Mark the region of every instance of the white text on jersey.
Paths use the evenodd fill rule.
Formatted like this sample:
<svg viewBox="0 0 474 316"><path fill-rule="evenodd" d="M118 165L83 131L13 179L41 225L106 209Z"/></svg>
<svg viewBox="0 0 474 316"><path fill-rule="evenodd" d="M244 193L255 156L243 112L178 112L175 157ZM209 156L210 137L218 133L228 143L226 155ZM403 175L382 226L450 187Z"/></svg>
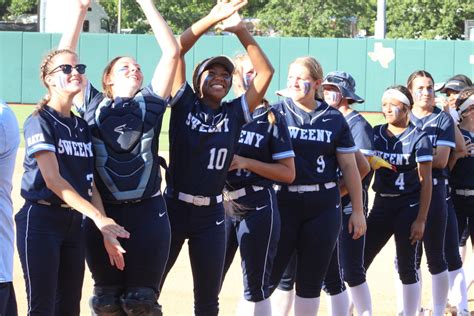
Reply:
<svg viewBox="0 0 474 316"><path fill-rule="evenodd" d="M67 153L65 154L67 155L79 157L93 157L92 147L91 143L76 142L72 141L59 139L58 144L58 153L61 154Z"/></svg>
<svg viewBox="0 0 474 316"><path fill-rule="evenodd" d="M241 130L240 135L238 142L241 143L248 145L252 145L257 148L259 148L261 140L265 137L264 136L255 132Z"/></svg>
<svg viewBox="0 0 474 316"><path fill-rule="evenodd" d="M196 117L190 113L189 113L186 121L186 125L190 126L192 130L198 130L199 132L208 133L212 133L229 132L229 128L228 125L229 119L226 117L221 120L215 125L208 125L204 124Z"/></svg>
<svg viewBox="0 0 474 316"><path fill-rule="evenodd" d="M388 153L379 151L374 151L377 156L382 158L390 163L390 164L395 165L409 165L409 159L411 154L410 154Z"/></svg>
<svg viewBox="0 0 474 316"><path fill-rule="evenodd" d="M27 138L27 146L32 146L34 144L41 142L45 142L44 135L42 133L38 133L38 134L33 135Z"/></svg>
<svg viewBox="0 0 474 316"><path fill-rule="evenodd" d="M332 143L331 142L332 131L325 130L319 129L302 129L297 127L289 126L288 129L289 129L290 137L293 139L310 140L320 142Z"/></svg>

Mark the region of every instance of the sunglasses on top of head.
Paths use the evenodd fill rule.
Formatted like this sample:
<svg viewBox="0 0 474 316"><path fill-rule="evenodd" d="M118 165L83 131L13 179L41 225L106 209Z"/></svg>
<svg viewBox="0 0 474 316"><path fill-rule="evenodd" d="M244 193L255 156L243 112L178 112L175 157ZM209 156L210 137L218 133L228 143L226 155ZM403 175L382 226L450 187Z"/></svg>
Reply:
<svg viewBox="0 0 474 316"><path fill-rule="evenodd" d="M341 78L337 76L330 76L325 79L328 82L337 84L345 82L345 79Z"/></svg>
<svg viewBox="0 0 474 316"><path fill-rule="evenodd" d="M73 68L76 69L79 74L84 74L86 70L86 65L82 64L78 64L74 66L73 66L69 64L63 64L56 67L47 74L51 74L60 70L61 71L65 74L71 74Z"/></svg>

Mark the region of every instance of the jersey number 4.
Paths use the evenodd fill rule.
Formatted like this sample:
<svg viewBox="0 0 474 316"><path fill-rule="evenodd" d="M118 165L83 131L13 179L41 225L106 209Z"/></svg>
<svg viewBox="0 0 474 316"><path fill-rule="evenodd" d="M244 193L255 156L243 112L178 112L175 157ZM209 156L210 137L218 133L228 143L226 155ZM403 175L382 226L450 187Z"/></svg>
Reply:
<svg viewBox="0 0 474 316"><path fill-rule="evenodd" d="M399 190L402 191L404 190L404 184L405 186L404 179L404 173L400 173L395 182L395 185L398 186Z"/></svg>
<svg viewBox="0 0 474 316"><path fill-rule="evenodd" d="M212 170L222 170L225 164L227 153L228 152L227 148L220 148L218 151L215 147L210 150L210 158L209 163L207 167L207 169Z"/></svg>

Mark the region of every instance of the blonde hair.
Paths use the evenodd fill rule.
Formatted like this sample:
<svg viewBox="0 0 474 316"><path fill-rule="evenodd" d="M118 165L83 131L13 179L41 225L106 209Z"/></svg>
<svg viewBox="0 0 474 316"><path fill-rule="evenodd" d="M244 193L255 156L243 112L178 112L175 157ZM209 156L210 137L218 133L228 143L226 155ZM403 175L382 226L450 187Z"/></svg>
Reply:
<svg viewBox="0 0 474 316"><path fill-rule="evenodd" d="M52 50L49 54L45 56L40 66L40 79L43 84L48 90L48 91L37 104L34 114L38 114L50 100L51 98L49 91L49 87L45 79L48 74L53 70L53 60L57 55L64 54L70 54L78 57L74 51L67 49L60 49L56 50Z"/></svg>
<svg viewBox="0 0 474 316"><path fill-rule="evenodd" d="M308 69L313 80L322 80L323 78L323 70L321 64L314 58L310 56L303 56L305 57L300 57L295 59L290 65L290 66L294 64L299 64L303 66Z"/></svg>

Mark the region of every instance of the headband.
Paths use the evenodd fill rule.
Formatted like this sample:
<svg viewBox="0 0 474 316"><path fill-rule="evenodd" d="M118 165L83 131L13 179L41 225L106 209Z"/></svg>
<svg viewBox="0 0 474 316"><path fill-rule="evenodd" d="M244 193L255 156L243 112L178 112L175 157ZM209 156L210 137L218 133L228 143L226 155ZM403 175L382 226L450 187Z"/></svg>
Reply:
<svg viewBox="0 0 474 316"><path fill-rule="evenodd" d="M408 106L410 106L410 102L407 96L405 95L401 92L395 89L389 89L385 91L382 97L382 101L384 99L391 98L395 99Z"/></svg>

